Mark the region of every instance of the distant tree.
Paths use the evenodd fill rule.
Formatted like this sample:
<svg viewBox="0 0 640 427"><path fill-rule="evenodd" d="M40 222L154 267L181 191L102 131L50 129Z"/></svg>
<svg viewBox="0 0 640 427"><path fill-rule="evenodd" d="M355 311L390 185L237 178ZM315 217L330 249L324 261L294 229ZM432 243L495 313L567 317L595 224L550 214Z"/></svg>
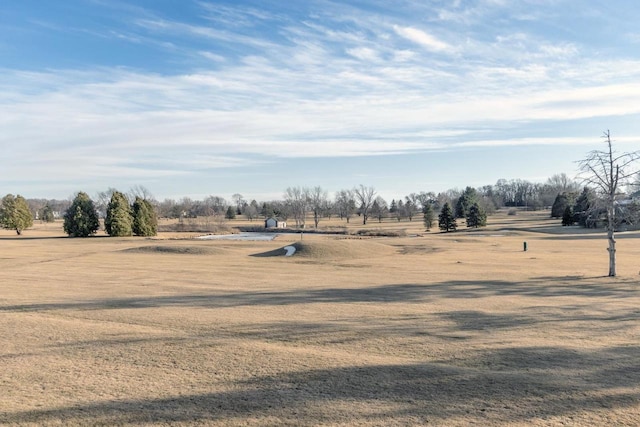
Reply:
<svg viewBox="0 0 640 427"><path fill-rule="evenodd" d="M279 200L275 200L268 203L269 206L274 217L279 218L286 221L292 216L291 209L289 205L285 202Z"/></svg>
<svg viewBox="0 0 640 427"><path fill-rule="evenodd" d="M98 192L96 196L96 201L94 205L100 217L106 217L107 207L110 201L113 194L117 189L110 187L107 190Z"/></svg>
<svg viewBox="0 0 640 427"><path fill-rule="evenodd" d="M242 194L236 193L232 195L232 199L236 206L236 213L241 215L242 211L242 206L244 202L244 198Z"/></svg>
<svg viewBox="0 0 640 427"><path fill-rule="evenodd" d="M412 221L416 208L416 204L415 193L411 193L413 194L408 196L405 199L404 208L405 216L409 218L409 221Z"/></svg>
<svg viewBox="0 0 640 427"><path fill-rule="evenodd" d="M473 204L477 202L477 193L475 189L471 187L466 187L466 188L459 197L456 205L455 214L456 218L466 218L468 214L470 208Z"/></svg>
<svg viewBox="0 0 640 427"><path fill-rule="evenodd" d="M105 230L110 236L115 237L131 236L133 232L132 227L133 219L131 209L127 197L122 193L116 190L112 195L111 199L107 207L106 217L104 222Z"/></svg>
<svg viewBox="0 0 640 427"><path fill-rule="evenodd" d="M12 194L7 194L2 200L0 204L0 226L5 229L16 230L17 235L21 235L23 230L32 226L33 224L33 217L26 200L22 196L18 195L14 197Z"/></svg>
<svg viewBox="0 0 640 427"><path fill-rule="evenodd" d="M307 201L311 210L313 214L315 228L317 229L321 217L326 208L328 200L328 195L327 191L322 189L320 186L316 186L316 187L306 190L307 197Z"/></svg>
<svg viewBox="0 0 640 427"><path fill-rule="evenodd" d="M574 224L574 215L571 206L567 205L563 213L562 218L562 226L570 226Z"/></svg>
<svg viewBox="0 0 640 427"><path fill-rule="evenodd" d="M389 209L389 212L392 213L392 214L397 212L397 203L395 199L392 199Z"/></svg>
<svg viewBox="0 0 640 427"><path fill-rule="evenodd" d="M425 192L423 191L418 194L416 198L420 205L420 209L422 209L422 213L424 214L424 208L427 204L430 205L433 209L433 206L436 202L436 197L435 193L431 192Z"/></svg>
<svg viewBox="0 0 640 427"><path fill-rule="evenodd" d="M40 220L47 223L54 222L55 219L53 210L48 203L40 210L39 215Z"/></svg>
<svg viewBox="0 0 640 427"><path fill-rule="evenodd" d="M225 216L225 218L229 220L237 218L236 217L236 209L235 209L231 206L230 205L227 209Z"/></svg>
<svg viewBox="0 0 640 427"><path fill-rule="evenodd" d="M440 213L438 219L439 228L443 231L447 232L451 231L455 231L457 227L456 219L452 209L449 203L445 203L442 208Z"/></svg>
<svg viewBox="0 0 640 427"><path fill-rule="evenodd" d="M485 212L484 212L476 201L469 209L466 219L466 223L467 227L472 228L476 228L486 226L487 216Z"/></svg>
<svg viewBox="0 0 640 427"><path fill-rule="evenodd" d="M571 205L570 201L566 193L559 193L556 197L553 203L551 211L551 218L559 218L563 216L565 211L567 207Z"/></svg>
<svg viewBox="0 0 640 427"><path fill-rule="evenodd" d="M363 225L366 225L367 220L369 216L371 207L375 199L376 195L376 190L372 187L366 187L362 184L353 190L356 200L360 204L360 208L363 218Z"/></svg>
<svg viewBox="0 0 640 427"><path fill-rule="evenodd" d="M564 173L560 173L552 176L547 180L546 185L550 186L557 193L565 193L574 192L579 190L579 184Z"/></svg>
<svg viewBox="0 0 640 427"><path fill-rule="evenodd" d="M387 202L379 195L374 201L371 208L371 215L378 219L379 223L381 223L383 218L387 217L388 211Z"/></svg>
<svg viewBox="0 0 640 427"><path fill-rule="evenodd" d="M579 162L584 182L596 189L604 202L604 206L606 210L609 263L609 277L616 276L616 242L614 234L616 225L616 201L620 193L619 189L631 179L638 174L637 162L640 157L640 152L624 153L620 154L614 151L609 130L603 136L607 146L605 150L594 150L588 153L586 157Z"/></svg>
<svg viewBox="0 0 640 427"><path fill-rule="evenodd" d="M258 217L258 211L259 211L257 203L255 200L251 200L253 201L245 208L244 213L244 214L247 219L247 220L252 221L256 218Z"/></svg>
<svg viewBox="0 0 640 427"><path fill-rule="evenodd" d="M355 196L353 190L345 190L343 189L336 193L334 205L334 208L336 212L341 219L346 219L347 223L349 223L350 219L356 211L355 200Z"/></svg>
<svg viewBox="0 0 640 427"><path fill-rule="evenodd" d="M63 229L71 237L87 237L96 233L99 227L99 223L98 214L91 198L85 192L79 192L74 199L70 207L65 211Z"/></svg>
<svg viewBox="0 0 640 427"><path fill-rule="evenodd" d="M296 223L296 227L304 228L306 224L306 215L308 207L308 192L306 188L296 187L288 187L285 192L284 198L288 209L294 218Z"/></svg>
<svg viewBox="0 0 640 427"><path fill-rule="evenodd" d="M397 221L399 222L406 217L406 211L403 200L398 200L397 203L395 214Z"/></svg>
<svg viewBox="0 0 640 427"><path fill-rule="evenodd" d="M433 210L431 203L427 203L423 205L423 221L426 229L428 232L431 228L435 219L434 211Z"/></svg>
<svg viewBox="0 0 640 427"><path fill-rule="evenodd" d="M589 219L596 209L596 196L593 190L587 187L584 187L583 191L577 198L573 207L574 218L576 218L579 225L585 227L589 227Z"/></svg>
<svg viewBox="0 0 640 427"><path fill-rule="evenodd" d="M273 209L269 203L265 202L264 201L260 211L260 215L264 217L266 219L270 217L273 217L274 215Z"/></svg>
<svg viewBox="0 0 640 427"><path fill-rule="evenodd" d="M132 207L133 217L132 230L135 235L148 237L156 235L158 222L155 208L151 202L138 196L137 195Z"/></svg>
<svg viewBox="0 0 640 427"><path fill-rule="evenodd" d="M149 189L142 185L135 185L131 187L126 197L133 203L135 203L136 198L141 198L142 200L146 200L151 203L155 205L155 200L153 195Z"/></svg>

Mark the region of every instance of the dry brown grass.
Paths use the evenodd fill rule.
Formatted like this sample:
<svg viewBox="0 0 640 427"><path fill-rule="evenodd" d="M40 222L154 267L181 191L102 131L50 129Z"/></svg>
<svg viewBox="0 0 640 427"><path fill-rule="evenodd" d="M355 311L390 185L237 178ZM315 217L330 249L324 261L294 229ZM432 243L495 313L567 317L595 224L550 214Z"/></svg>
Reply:
<svg viewBox="0 0 640 427"><path fill-rule="evenodd" d="M513 218L504 213L491 217L489 228L452 234L425 233L419 222L383 223L380 227L401 229L421 237L343 239L319 235L284 235L271 242L175 240L124 238L67 239L56 224L37 227L19 238L9 232L0 231L0 388L0 423L11 425L413 425L640 425L639 314L640 298L638 233L619 234L619 278L603 277L608 268L605 238L602 234L558 227L541 213L520 213ZM298 256L258 257L291 244L299 246ZM530 245L527 253L522 250L524 240Z"/></svg>

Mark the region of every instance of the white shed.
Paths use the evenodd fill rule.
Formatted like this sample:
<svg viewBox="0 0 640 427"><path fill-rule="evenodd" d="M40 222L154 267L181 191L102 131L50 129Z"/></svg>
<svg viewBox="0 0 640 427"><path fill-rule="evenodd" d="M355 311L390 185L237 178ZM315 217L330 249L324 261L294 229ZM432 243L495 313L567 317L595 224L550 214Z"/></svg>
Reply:
<svg viewBox="0 0 640 427"><path fill-rule="evenodd" d="M286 228L287 226L285 221L280 220L276 218L271 217L265 220L265 228L269 229L270 228Z"/></svg>

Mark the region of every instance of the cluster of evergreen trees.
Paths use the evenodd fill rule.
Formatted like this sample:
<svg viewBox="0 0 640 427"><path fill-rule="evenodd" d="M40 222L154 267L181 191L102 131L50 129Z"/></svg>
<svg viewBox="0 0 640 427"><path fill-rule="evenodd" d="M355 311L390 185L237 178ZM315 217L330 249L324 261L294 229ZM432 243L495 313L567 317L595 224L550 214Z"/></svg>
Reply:
<svg viewBox="0 0 640 427"><path fill-rule="evenodd" d="M131 206L124 193L114 191L108 205L104 224L107 234L118 237L135 235L140 236L153 236L157 234L157 217L153 205L147 200L137 197ZM96 233L99 228L99 216L93 201L86 193L80 191L74 199L70 207L65 213L63 227L65 232L72 237L87 237Z"/></svg>
<svg viewBox="0 0 640 427"><path fill-rule="evenodd" d="M462 218L466 219L466 225L470 228L476 228L486 226L487 215L478 202L478 195L476 190L468 186L458 199L454 210L448 202L444 204L438 217L438 225L441 230L447 232L457 230L456 218ZM424 217L425 225L428 230L431 227L433 219L433 213L431 209L424 211Z"/></svg>
<svg viewBox="0 0 640 427"><path fill-rule="evenodd" d="M568 226L578 224L584 227L594 226L596 217L594 209L596 205L596 196L591 189L585 187L581 193L571 192L565 192L558 194L552 206L551 213L551 218L562 218L562 226Z"/></svg>

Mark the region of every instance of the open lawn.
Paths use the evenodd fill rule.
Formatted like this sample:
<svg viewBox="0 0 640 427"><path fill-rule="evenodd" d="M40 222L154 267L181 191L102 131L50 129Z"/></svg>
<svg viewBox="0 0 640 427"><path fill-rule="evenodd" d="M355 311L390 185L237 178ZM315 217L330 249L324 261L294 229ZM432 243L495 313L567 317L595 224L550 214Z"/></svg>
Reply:
<svg viewBox="0 0 640 427"><path fill-rule="evenodd" d="M608 262L605 234L561 227L544 212L493 215L486 229L445 234L423 231L420 218L400 223L371 221L366 228L403 229L409 237L377 238L290 234L266 242L181 239L117 238L70 239L63 236L60 224L40 225L18 237L8 231L0 231L0 425L356 425L515 425L640 426L640 233L618 234L618 278L607 278ZM292 257L284 257L280 249L295 242L300 250ZM345 225L336 219L319 225Z"/></svg>

